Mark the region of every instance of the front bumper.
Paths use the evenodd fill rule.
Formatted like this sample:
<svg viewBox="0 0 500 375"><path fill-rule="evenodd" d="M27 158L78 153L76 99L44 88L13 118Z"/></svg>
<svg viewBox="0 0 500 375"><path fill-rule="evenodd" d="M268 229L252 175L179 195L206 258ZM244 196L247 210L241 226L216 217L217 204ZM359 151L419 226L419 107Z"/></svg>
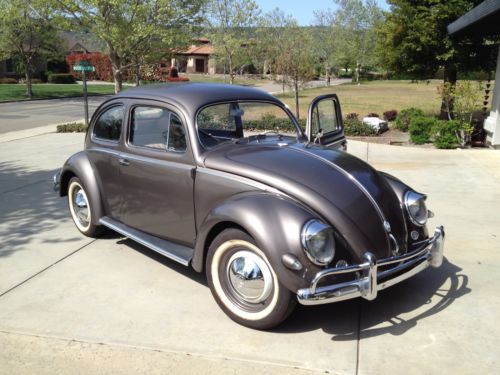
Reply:
<svg viewBox="0 0 500 375"><path fill-rule="evenodd" d="M441 226L436 228L433 236L425 241L418 249L406 254L379 260L370 252L366 252L363 257L363 263L356 265L322 270L316 274L309 288L299 289L297 293L298 301L304 305L313 305L330 303L360 297L370 300L377 298L377 292L412 277L430 266L436 268L442 265L444 241L444 228ZM318 287L319 281L328 276L346 274L351 274L361 275L358 279L337 284ZM388 268L379 271L379 267ZM390 268L384 266L396 265Z"/></svg>

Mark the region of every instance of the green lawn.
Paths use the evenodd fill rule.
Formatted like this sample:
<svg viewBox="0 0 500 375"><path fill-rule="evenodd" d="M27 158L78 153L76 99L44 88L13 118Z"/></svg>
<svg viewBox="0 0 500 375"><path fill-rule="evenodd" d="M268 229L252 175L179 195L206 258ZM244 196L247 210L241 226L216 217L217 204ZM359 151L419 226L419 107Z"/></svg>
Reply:
<svg viewBox="0 0 500 375"><path fill-rule="evenodd" d="M429 83L411 83L408 81L375 81L363 83L359 86L354 84L345 84L328 88L312 89L303 90L300 95L300 107L301 117L305 117L307 112L307 108L312 99L319 95L330 93L336 93L339 97L343 115L354 112L359 114L360 117L365 116L372 111L383 117L383 112L394 109L399 112L402 109L410 107L417 107L429 114L434 114L439 113L440 105L441 101L436 90L441 81L434 80ZM278 96L283 101L288 104L294 112L295 107L293 93L279 94Z"/></svg>
<svg viewBox="0 0 500 375"><path fill-rule="evenodd" d="M83 95L82 90L83 90L82 85L76 84L35 84L33 87L34 98L58 98L63 97ZM26 84L0 84L0 101L27 99L25 94L26 90ZM88 90L89 94L114 94L114 84L105 85L88 85Z"/></svg>

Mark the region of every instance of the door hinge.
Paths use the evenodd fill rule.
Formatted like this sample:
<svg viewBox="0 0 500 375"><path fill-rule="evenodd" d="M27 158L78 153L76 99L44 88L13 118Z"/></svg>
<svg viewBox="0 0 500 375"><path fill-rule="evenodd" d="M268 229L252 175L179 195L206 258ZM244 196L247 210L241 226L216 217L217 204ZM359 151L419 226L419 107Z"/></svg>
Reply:
<svg viewBox="0 0 500 375"><path fill-rule="evenodd" d="M192 168L191 171L191 177L194 181L196 174L196 168Z"/></svg>

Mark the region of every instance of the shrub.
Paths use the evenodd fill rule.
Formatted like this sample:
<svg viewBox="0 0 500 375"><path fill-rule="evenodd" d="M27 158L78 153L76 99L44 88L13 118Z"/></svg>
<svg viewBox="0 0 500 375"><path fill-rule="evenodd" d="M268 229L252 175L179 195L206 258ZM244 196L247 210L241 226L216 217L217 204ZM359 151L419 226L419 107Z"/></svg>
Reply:
<svg viewBox="0 0 500 375"><path fill-rule="evenodd" d="M42 80L37 78L33 78L31 81L32 84L41 84L42 82Z"/></svg>
<svg viewBox="0 0 500 375"><path fill-rule="evenodd" d="M450 149L458 147L459 145L457 134L460 132L462 125L460 121L437 121L434 125L432 132L433 132L433 143L437 149Z"/></svg>
<svg viewBox="0 0 500 375"><path fill-rule="evenodd" d="M357 120L359 119L359 115L356 113L349 113L346 115L346 119L351 120Z"/></svg>
<svg viewBox="0 0 500 375"><path fill-rule="evenodd" d="M74 65L77 65L79 62L84 60L89 62L93 66L95 67L95 72L89 72L87 76L88 80L97 79L104 81L110 81L113 79L113 75L111 63L109 56L107 54L96 52L92 53L83 53L67 55L65 59L72 72L72 70ZM74 76L80 79L82 76L81 72L73 72ZM127 80L127 74L124 74L124 79Z"/></svg>
<svg viewBox="0 0 500 375"><path fill-rule="evenodd" d="M390 110L383 113L385 121L392 121L396 120L398 114L397 110Z"/></svg>
<svg viewBox="0 0 500 375"><path fill-rule="evenodd" d="M279 118L272 115L264 115L262 119L258 120L248 120L244 122L244 126L246 130L255 130L259 131L270 130L276 130L277 128L281 131L288 132L293 132L296 130L294 125L287 119L283 118ZM299 119L299 125L305 130L306 123L306 119Z"/></svg>
<svg viewBox="0 0 500 375"><path fill-rule="evenodd" d="M424 112L421 110L417 108L410 108L406 109L403 109L399 114L397 117L395 124L395 128L400 130L404 132L408 131L411 123L412 123L415 118L424 116Z"/></svg>
<svg viewBox="0 0 500 375"><path fill-rule="evenodd" d="M371 113L373 112L369 113L368 112L367 117L374 117L378 118L380 117L379 114L375 113Z"/></svg>
<svg viewBox="0 0 500 375"><path fill-rule="evenodd" d="M376 134L375 129L368 125L357 119L344 119L344 131L345 135L350 136L371 136Z"/></svg>
<svg viewBox="0 0 500 375"><path fill-rule="evenodd" d="M438 120L432 117L414 117L409 125L410 141L415 144L422 144L430 142L430 138Z"/></svg>
<svg viewBox="0 0 500 375"><path fill-rule="evenodd" d="M48 81L49 83L58 84L71 84L76 82L74 76L70 74L64 73L60 74L52 74L48 76Z"/></svg>
<svg viewBox="0 0 500 375"><path fill-rule="evenodd" d="M5 78L0 78L0 84L16 84L19 82L15 79L13 78L3 77Z"/></svg>
<svg viewBox="0 0 500 375"><path fill-rule="evenodd" d="M87 128L84 123L80 123L74 122L75 123L70 123L62 124L57 126L57 133L80 132L86 132Z"/></svg>

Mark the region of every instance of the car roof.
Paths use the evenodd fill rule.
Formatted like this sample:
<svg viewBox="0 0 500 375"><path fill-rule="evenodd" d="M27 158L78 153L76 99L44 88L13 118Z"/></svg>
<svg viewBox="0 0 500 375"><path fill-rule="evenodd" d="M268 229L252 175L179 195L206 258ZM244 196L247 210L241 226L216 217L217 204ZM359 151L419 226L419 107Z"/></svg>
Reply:
<svg viewBox="0 0 500 375"><path fill-rule="evenodd" d="M210 83L189 83L177 83L155 84L137 87L123 91L117 95L117 97L132 98L144 98L176 103L183 106L189 112L194 113L201 107L211 103L238 100L246 100L269 101L282 104L278 99L266 92L255 88L237 85Z"/></svg>

